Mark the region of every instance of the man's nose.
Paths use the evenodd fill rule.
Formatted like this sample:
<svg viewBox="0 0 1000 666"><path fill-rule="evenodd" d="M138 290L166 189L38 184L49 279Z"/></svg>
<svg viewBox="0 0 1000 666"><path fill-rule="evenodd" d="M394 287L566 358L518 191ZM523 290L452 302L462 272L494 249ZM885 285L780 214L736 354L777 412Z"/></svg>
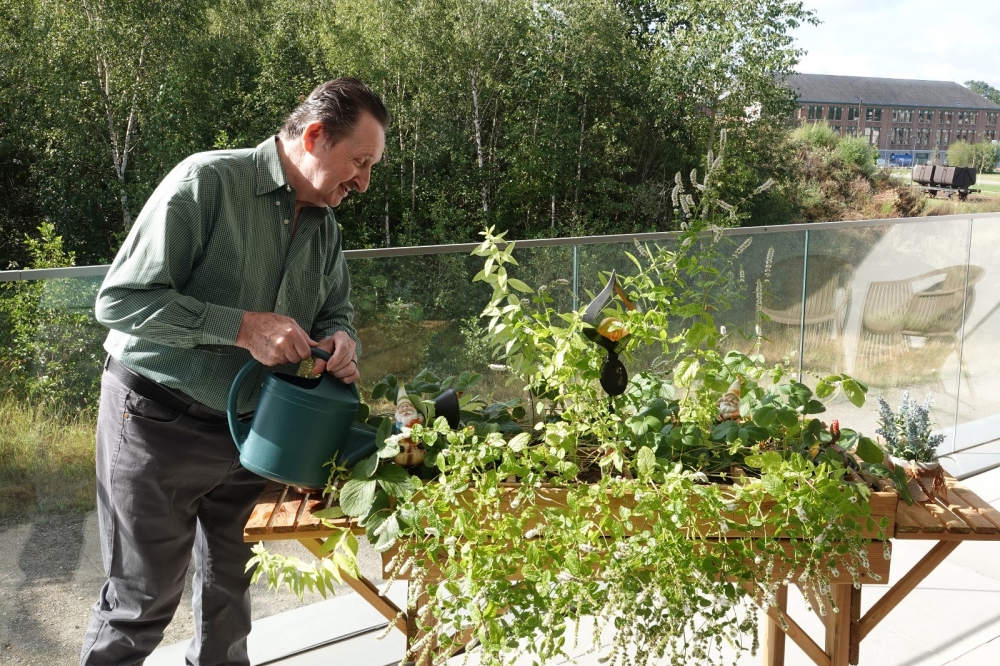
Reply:
<svg viewBox="0 0 1000 666"><path fill-rule="evenodd" d="M370 183L371 175L371 167L369 166L363 169L356 178L355 181L357 185L357 189L360 193L364 193L367 190Z"/></svg>

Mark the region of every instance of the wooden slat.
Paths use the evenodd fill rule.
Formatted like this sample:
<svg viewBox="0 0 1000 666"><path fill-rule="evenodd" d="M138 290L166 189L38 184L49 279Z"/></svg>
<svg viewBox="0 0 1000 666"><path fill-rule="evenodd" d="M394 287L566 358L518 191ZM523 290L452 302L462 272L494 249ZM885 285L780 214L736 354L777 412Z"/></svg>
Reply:
<svg viewBox="0 0 1000 666"><path fill-rule="evenodd" d="M967 534L973 531L971 527L967 524L958 516L937 502L931 500L924 503L920 503L924 510L935 518L939 523L943 524L947 532L955 534Z"/></svg>
<svg viewBox="0 0 1000 666"><path fill-rule="evenodd" d="M962 518L964 522L970 526L975 533L980 534L995 534L1000 532L1000 528L984 516L980 514L979 510L973 507L959 495L953 487L948 487L946 495L943 499L950 511Z"/></svg>
<svg viewBox="0 0 1000 666"><path fill-rule="evenodd" d="M919 504L908 505L900 499L897 507L896 520L896 535L900 536L907 533L943 533L947 528L931 515Z"/></svg>
<svg viewBox="0 0 1000 666"><path fill-rule="evenodd" d="M946 483L950 491L952 491L972 507L978 510L980 514L994 525L1000 528L1000 512L978 496L972 491L950 476L946 476Z"/></svg>
<svg viewBox="0 0 1000 666"><path fill-rule="evenodd" d="M270 526L270 520L273 513L275 504L283 500L283 494L288 491L286 486L273 487L269 485L262 494L255 507L245 527L245 534L265 534L269 532Z"/></svg>

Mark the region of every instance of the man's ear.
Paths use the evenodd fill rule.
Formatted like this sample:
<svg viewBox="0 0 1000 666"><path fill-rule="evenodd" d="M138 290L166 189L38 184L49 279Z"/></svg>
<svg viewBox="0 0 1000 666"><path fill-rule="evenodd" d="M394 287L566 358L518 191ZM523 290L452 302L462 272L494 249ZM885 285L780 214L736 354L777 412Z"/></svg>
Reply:
<svg viewBox="0 0 1000 666"><path fill-rule="evenodd" d="M321 121L314 121L307 125L301 136L302 146L306 152L311 153L315 152L325 141L325 132Z"/></svg>

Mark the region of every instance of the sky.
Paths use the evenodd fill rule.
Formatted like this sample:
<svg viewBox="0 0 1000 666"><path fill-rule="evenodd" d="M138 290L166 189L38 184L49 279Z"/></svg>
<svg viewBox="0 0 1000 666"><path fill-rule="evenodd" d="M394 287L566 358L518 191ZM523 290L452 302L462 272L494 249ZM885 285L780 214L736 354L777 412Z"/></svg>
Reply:
<svg viewBox="0 0 1000 666"><path fill-rule="evenodd" d="M805 25L792 32L798 46L807 51L797 68L800 73L846 75L952 81L962 84L969 80L980 80L1000 89L1000 0L804 0L805 8L814 10L821 23L817 26Z"/></svg>

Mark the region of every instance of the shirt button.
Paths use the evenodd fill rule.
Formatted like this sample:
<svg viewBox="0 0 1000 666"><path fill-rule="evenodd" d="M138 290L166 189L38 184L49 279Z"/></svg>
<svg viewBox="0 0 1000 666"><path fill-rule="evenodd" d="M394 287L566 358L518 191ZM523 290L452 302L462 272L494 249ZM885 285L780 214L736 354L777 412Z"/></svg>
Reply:
<svg viewBox="0 0 1000 666"><path fill-rule="evenodd" d="M289 218L288 220L287 218L283 220L283 224L288 225L289 223Z"/></svg>
<svg viewBox="0 0 1000 666"><path fill-rule="evenodd" d="M281 204L280 200L276 200L275 202L276 206L280 206Z"/></svg>
<svg viewBox="0 0 1000 666"><path fill-rule="evenodd" d="M291 192L292 190L293 189L289 186L291 185L286 185L286 191Z"/></svg>

